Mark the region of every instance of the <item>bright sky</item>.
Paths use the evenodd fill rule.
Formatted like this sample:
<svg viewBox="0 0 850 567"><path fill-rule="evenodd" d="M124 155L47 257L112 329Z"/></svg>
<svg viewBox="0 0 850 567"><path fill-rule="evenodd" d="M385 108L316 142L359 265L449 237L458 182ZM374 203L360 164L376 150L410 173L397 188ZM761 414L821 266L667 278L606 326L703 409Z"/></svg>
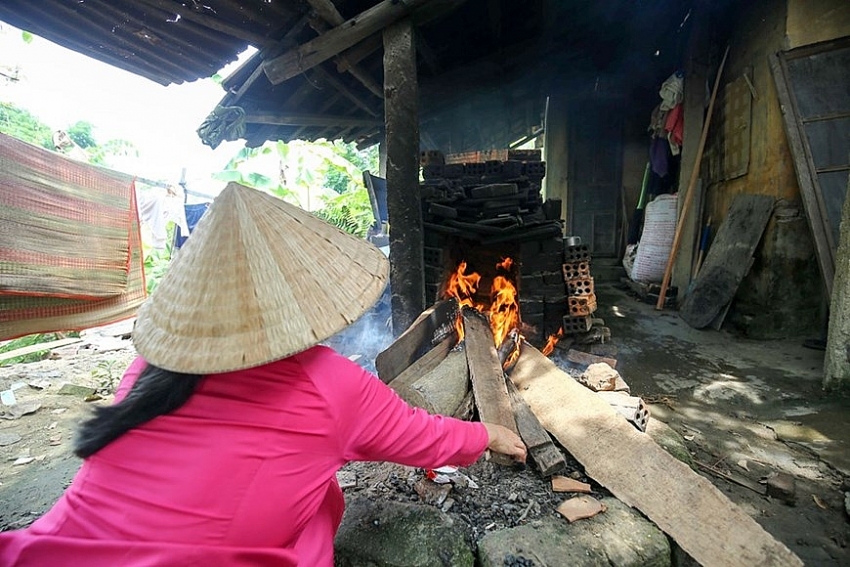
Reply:
<svg viewBox="0 0 850 567"><path fill-rule="evenodd" d="M139 150L140 158L120 167L125 173L176 183L183 167L187 168L189 189L217 194L220 183L208 180L210 174L220 170L243 145L241 141L221 144L215 151L202 144L195 131L225 93L211 78L165 87L149 80L77 53L37 37L30 43L24 43L20 31L0 21L0 65L20 69L21 81L0 83L0 101L12 103L27 110L54 129L64 129L80 120L92 123L95 140L100 144L112 139L127 139ZM225 77L237 63L224 69L220 74Z"/></svg>

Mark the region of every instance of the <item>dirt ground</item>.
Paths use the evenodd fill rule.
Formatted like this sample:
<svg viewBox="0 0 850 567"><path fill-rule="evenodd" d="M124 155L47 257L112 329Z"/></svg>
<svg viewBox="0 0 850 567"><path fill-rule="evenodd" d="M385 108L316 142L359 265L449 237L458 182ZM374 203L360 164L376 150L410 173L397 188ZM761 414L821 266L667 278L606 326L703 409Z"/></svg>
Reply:
<svg viewBox="0 0 850 567"><path fill-rule="evenodd" d="M618 368L633 392L651 404L652 418L666 422L683 436L700 472L810 566L850 566L850 525L845 507L845 492L850 491L850 401L824 394L820 387L823 352L802 347L803 338L783 341L749 341L723 331L694 331L672 311L657 311L614 286L598 286L599 312L612 332L611 342L591 349L618 359ZM72 478L80 463L71 453L71 443L77 424L89 414L91 404L109 403L109 392L134 354L130 341L111 337L116 332L92 333L86 341L56 350L49 360L0 368L0 390L14 389L19 409L0 406L0 531L25 527L52 505ZM532 468L505 470L485 461L460 471L473 482L457 481L449 494L425 494L438 499L440 507L466 520L475 539L489 531L521 524L551 513L560 501ZM423 471L389 464L355 463L344 468L340 478L353 483L346 493L413 501L419 501ZM329 343L372 371L374 356L389 344L384 311L368 316ZM780 472L792 476L797 493L793 503L765 496L765 479ZM105 394L102 400L87 401L85 393L59 394L63 381L88 386ZM598 496L606 491L583 476L581 464L572 461L569 473L592 483ZM559 363L564 350L556 350L553 359ZM20 409L33 411L19 417Z"/></svg>

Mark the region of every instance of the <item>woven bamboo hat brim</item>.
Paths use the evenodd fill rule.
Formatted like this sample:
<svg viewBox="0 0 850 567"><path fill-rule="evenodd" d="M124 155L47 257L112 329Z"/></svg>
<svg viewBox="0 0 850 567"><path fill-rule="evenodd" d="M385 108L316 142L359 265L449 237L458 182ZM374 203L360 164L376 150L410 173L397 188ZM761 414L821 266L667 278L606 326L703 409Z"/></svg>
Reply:
<svg viewBox="0 0 850 567"><path fill-rule="evenodd" d="M133 336L137 352L149 363L171 371L202 375L254 367L303 351L345 328L369 309L381 295L388 278L388 262L384 254L369 242L348 234L297 207L264 193L231 182L211 205L153 293L139 310Z"/></svg>

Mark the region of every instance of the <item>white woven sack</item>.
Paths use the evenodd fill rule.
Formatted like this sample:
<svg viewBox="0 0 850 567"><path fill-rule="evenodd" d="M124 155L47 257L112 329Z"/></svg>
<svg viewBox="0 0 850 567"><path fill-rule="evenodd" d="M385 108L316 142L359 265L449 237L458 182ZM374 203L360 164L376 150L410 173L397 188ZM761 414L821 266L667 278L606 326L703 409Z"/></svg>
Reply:
<svg viewBox="0 0 850 567"><path fill-rule="evenodd" d="M668 195L664 194L657 197L646 206L644 225L641 239L637 247L637 251L630 276L632 280L644 283L658 283L662 281L668 260L671 252L677 220L677 195Z"/></svg>

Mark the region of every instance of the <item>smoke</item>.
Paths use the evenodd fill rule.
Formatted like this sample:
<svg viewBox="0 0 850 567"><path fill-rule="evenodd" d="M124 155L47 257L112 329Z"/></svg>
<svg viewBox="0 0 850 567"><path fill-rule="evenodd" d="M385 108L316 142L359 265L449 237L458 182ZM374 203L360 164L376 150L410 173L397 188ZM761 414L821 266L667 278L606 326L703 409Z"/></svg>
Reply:
<svg viewBox="0 0 850 567"><path fill-rule="evenodd" d="M382 296L373 307L352 324L326 340L325 344L344 356L349 357L369 372L376 373L375 358L394 341L392 330L391 296L388 285Z"/></svg>

